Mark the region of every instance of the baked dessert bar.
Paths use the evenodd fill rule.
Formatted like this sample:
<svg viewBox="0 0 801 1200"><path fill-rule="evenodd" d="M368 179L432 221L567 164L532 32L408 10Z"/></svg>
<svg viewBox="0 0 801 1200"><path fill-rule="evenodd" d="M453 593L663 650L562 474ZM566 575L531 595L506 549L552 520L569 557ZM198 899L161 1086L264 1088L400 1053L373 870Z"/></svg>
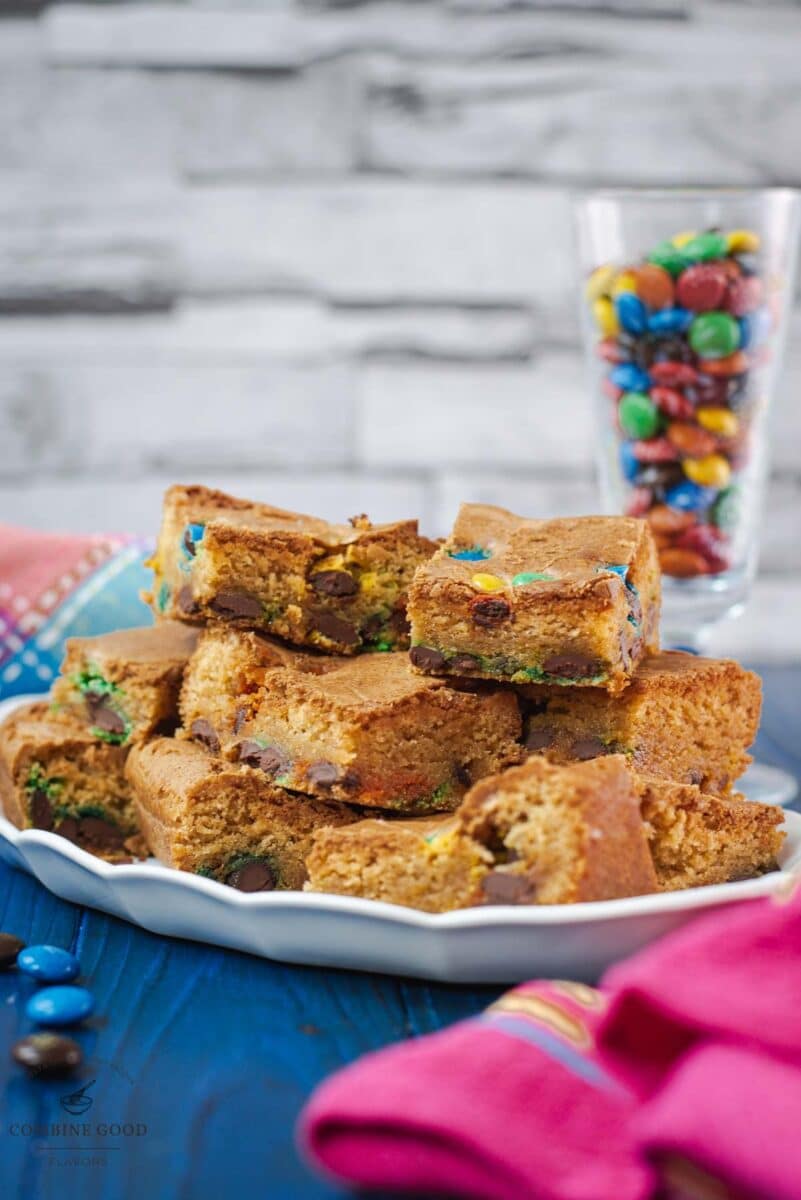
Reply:
<svg viewBox="0 0 801 1200"><path fill-rule="evenodd" d="M783 814L777 807L746 800L740 796L725 799L702 793L695 787L642 776L640 780L642 811L648 830L649 842L660 888L667 891L751 878L776 869L777 857L785 836L781 828Z"/></svg>
<svg viewBox="0 0 801 1200"><path fill-rule="evenodd" d="M653 537L646 522L627 517L586 517L545 520L524 519L500 508L470 503L462 506L449 539L431 559L419 567L409 591L408 613L411 624L411 660L416 670L426 673L604 688L614 694L623 690L644 653L658 649L658 623L661 597L659 567Z"/></svg>
<svg viewBox="0 0 801 1200"><path fill-rule="evenodd" d="M0 725L0 796L6 816L16 827L52 831L103 857L113 859L137 853L136 835L137 827L131 790L123 774L128 748L96 739L86 728L83 722L69 715L53 714L46 702L36 702L16 710Z"/></svg>
<svg viewBox="0 0 801 1200"><path fill-rule="evenodd" d="M444 912L473 905L479 893L480 883L492 865L492 856L482 845L465 835L456 813L427 817L384 819L367 818L345 828L327 828L316 833L307 860L309 879L306 890L349 895L403 905L428 912Z"/></svg>
<svg viewBox="0 0 801 1200"><path fill-rule="evenodd" d="M642 659L630 685L617 697L599 688L586 688L566 695L564 688L534 685L520 689L530 710L526 720L526 746L531 752L542 751L555 761L583 760L610 753L623 753L637 770L664 778L698 785L704 791L725 795L751 760L747 750L757 734L761 705L761 682L758 676L731 660L705 658L678 651L667 651Z"/></svg>
<svg viewBox="0 0 801 1200"><path fill-rule="evenodd" d="M517 699L511 692L492 689L458 690L439 679L425 678L412 672L405 654L397 653L348 659L337 668L317 677L286 668L269 671L268 685L259 694L251 717L241 726L236 751L240 760L261 770L284 787L314 795L417 814L454 809L472 782L521 758L521 721Z"/></svg>
<svg viewBox="0 0 801 1200"><path fill-rule="evenodd" d="M459 810L451 816L427 821L363 821L344 830L326 830L316 835L308 862L310 890L336 892L399 903L434 912L480 904L556 904L623 897L656 891L657 885L634 779L621 755L568 766L555 766L540 757L481 781L469 793Z"/></svg>
<svg viewBox="0 0 801 1200"><path fill-rule="evenodd" d="M193 738L214 752L218 752L233 740L249 712L249 708L271 668L284 667L313 674L321 673L334 668L343 660L335 657L296 650L266 636L218 624L208 626L201 632L197 646L188 663L181 688L179 707L182 728L179 735Z"/></svg>
<svg viewBox="0 0 801 1200"><path fill-rule="evenodd" d="M125 745L142 740L157 730L165 731L176 725L178 718L178 696L185 667L197 639L197 631L178 622L166 621L155 626L117 631L94 637L69 639L60 677L53 684L51 695L54 704L73 715L98 739L116 745Z"/></svg>
<svg viewBox="0 0 801 1200"><path fill-rule="evenodd" d="M334 525L315 518L234 498L221 492L197 486L174 486L166 492L161 530L152 564L155 574L152 593L146 596L157 614L192 621L221 620L235 626L275 634L291 642L339 654L352 654L365 649L384 650L409 647L405 603L407 587L417 566L432 555L437 545L419 535L416 520L373 526L364 515L353 519L350 525Z"/></svg>
<svg viewBox="0 0 801 1200"><path fill-rule="evenodd" d="M356 820L360 814L342 804L296 796L272 784L261 771L228 763L210 754L194 742L159 737L132 750L125 771L135 794L138 818L151 851L166 865L211 877L243 891L301 888L306 876L304 862L314 832L328 825L340 825Z"/></svg>

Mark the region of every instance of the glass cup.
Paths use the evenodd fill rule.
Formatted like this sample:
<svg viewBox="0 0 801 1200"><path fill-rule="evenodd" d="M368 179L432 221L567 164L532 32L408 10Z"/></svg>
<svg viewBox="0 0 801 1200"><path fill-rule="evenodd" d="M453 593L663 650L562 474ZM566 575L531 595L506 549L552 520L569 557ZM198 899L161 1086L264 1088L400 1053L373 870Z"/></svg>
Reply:
<svg viewBox="0 0 801 1200"><path fill-rule="evenodd" d="M780 369L793 290L799 227L799 193L789 189L602 190L577 196L575 206L582 281L581 307L583 339L595 402L602 500L606 510L647 518L656 537L663 576L663 644L701 650L713 625L742 611L756 569L759 527L768 457L767 421Z"/></svg>

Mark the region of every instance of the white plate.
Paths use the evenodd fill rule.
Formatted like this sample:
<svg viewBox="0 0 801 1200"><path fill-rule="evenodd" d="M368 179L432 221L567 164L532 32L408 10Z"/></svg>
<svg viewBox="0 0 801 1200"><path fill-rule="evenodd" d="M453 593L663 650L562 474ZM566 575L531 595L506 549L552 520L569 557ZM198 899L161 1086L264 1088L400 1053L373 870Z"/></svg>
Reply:
<svg viewBox="0 0 801 1200"><path fill-rule="evenodd" d="M34 875L49 890L61 898L109 913L155 933L210 943L286 962L384 972L452 982L516 982L537 976L595 980L606 967L683 924L703 910L771 893L788 885L790 872L801 872L801 814L785 812L787 836L778 871L758 879L672 893L566 906L489 907L432 915L389 904L346 897L294 892L245 894L205 878L169 869L155 861L111 867L59 836L38 830L20 831L0 816L0 860ZM20 700L0 702L0 720Z"/></svg>

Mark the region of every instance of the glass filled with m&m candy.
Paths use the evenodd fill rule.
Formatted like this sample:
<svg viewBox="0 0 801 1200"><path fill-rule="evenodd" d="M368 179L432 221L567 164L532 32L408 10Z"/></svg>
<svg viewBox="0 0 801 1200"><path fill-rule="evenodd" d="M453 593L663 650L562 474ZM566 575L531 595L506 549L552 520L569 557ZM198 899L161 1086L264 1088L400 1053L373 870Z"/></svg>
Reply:
<svg viewBox="0 0 801 1200"><path fill-rule="evenodd" d="M582 324L598 419L600 472L605 508L647 519L656 539L663 576L665 643L702 648L706 633L717 620L740 611L756 568L759 526L767 462L767 419L777 382L793 288L799 224L799 194L790 189L660 190L597 191L577 199L579 250L582 268Z"/></svg>

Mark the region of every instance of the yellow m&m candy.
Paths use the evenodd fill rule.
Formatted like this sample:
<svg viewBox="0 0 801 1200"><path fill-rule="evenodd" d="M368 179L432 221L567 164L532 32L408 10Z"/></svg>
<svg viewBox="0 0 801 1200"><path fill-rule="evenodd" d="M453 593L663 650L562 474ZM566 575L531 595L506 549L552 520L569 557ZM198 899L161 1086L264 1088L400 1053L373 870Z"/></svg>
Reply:
<svg viewBox="0 0 801 1200"><path fill-rule="evenodd" d="M702 407L696 410L695 415L697 422L707 431L722 437L732 437L736 435L739 429L739 421L736 415L728 409L718 407Z"/></svg>
<svg viewBox="0 0 801 1200"><path fill-rule="evenodd" d="M753 253L759 250L761 242L759 235L753 231L744 229L737 229L729 232L726 236L727 248L730 253Z"/></svg>
<svg viewBox="0 0 801 1200"><path fill-rule="evenodd" d="M731 476L731 468L726 458L718 454L711 454L704 457L695 459L685 459L682 465L685 475L693 482L700 486L722 489L729 484Z"/></svg>
<svg viewBox="0 0 801 1200"><path fill-rule="evenodd" d="M477 573L472 576L471 582L478 590L486 592L496 592L504 589L506 585L503 580L489 573Z"/></svg>
<svg viewBox="0 0 801 1200"><path fill-rule="evenodd" d="M597 325L601 333L606 337L616 336L619 332L620 328L615 308L611 300L605 296L601 296L592 303L592 312Z"/></svg>
<svg viewBox="0 0 801 1200"><path fill-rule="evenodd" d="M637 292L637 279L635 275L632 271L622 271L615 279L612 285L611 292L612 299L625 292Z"/></svg>
<svg viewBox="0 0 801 1200"><path fill-rule="evenodd" d="M590 303L602 296L608 295L616 274L615 268L610 264L604 264L592 271L585 284L585 297Z"/></svg>

